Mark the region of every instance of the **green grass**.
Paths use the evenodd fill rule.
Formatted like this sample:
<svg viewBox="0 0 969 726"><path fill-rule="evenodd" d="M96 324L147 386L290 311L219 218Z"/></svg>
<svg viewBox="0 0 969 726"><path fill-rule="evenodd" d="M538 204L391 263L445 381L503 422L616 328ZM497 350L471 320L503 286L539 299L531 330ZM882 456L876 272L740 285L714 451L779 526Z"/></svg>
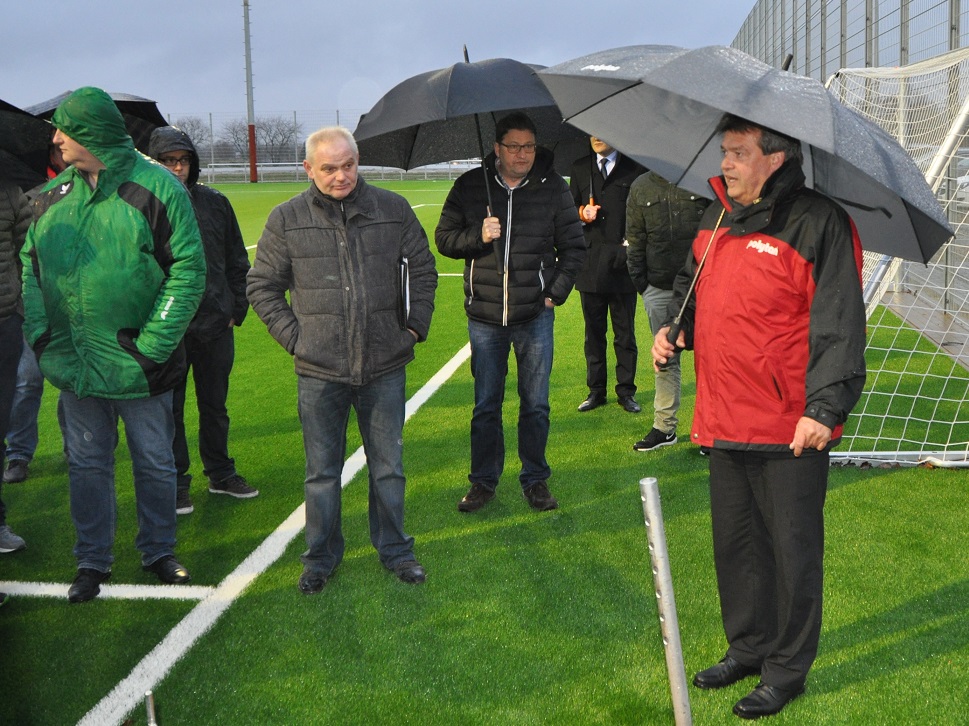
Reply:
<svg viewBox="0 0 969 726"><path fill-rule="evenodd" d="M718 660L724 649L711 555L706 462L687 442L646 455L630 449L651 424L649 415L629 416L614 403L587 415L574 410L585 395L581 313L576 295L556 313L557 348L551 388L550 486L562 508L541 515L528 509L517 485L515 373L510 374L506 419L507 467L495 500L479 513L462 516L455 507L467 484L472 380L466 364L406 425L407 527L429 576L423 587L406 586L382 569L368 540L366 475L359 475L344 492L345 560L322 594L308 599L296 591L302 536L224 614L155 689L160 724L660 724L674 721L638 487L641 476L659 478L687 674ZM804 696L770 722L776 724L964 723L969 665L969 565L965 556L966 480L964 472L942 470L833 468L827 506L826 607L820 654ZM194 606L188 602L105 600L72 607L64 599L16 597L0 611L0 724L66 724L76 722L115 686ZM240 330L229 407L232 423L231 449L241 472L262 492L256 500L240 502L195 491L196 511L179 519L177 551L199 585L217 585L302 502L303 455L291 361L252 314ZM9 522L29 543L28 551L0 557L1 579L67 583L75 568L66 476L54 414L55 396L47 392L41 416L41 446L26 484L3 487ZM459 277L441 277L431 336L407 371L411 395L468 341ZM154 583L138 566L130 468L123 442L119 449L115 583ZM270 207L299 191L303 185L223 186L235 206L248 243L254 245ZM696 724L736 724L730 708L753 682L715 692L688 691ZM393 185L412 199L431 235L447 185L416 182ZM692 416L694 380L685 370L682 436ZM639 378L641 403L652 400L652 378L643 361ZM644 354L648 337L645 315L636 321ZM351 424L348 449L359 447L359 435ZM130 714L134 724L146 723L143 707ZM461 265L441 260L441 271L459 271ZM192 445L196 424L186 421Z"/></svg>

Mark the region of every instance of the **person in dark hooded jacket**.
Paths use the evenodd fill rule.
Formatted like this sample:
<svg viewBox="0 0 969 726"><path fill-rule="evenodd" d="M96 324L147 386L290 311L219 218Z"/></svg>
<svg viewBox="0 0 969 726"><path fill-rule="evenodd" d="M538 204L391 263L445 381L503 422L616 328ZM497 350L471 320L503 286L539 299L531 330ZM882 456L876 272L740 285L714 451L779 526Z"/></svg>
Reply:
<svg viewBox="0 0 969 726"><path fill-rule="evenodd" d="M252 498L259 494L237 471L228 451L229 419L226 407L230 375L234 360L234 327L241 326L249 307L246 295L246 276L250 268L249 258L235 214L228 199L218 191L198 182L200 167L198 154L189 135L173 125L154 129L150 138L149 155L171 170L188 189L199 225L206 257L206 288L197 312L190 323L184 339L188 365L193 375L199 419L199 452L210 493L227 495L237 498ZM178 479L176 509L178 514L189 514L194 509L190 494L190 457L184 428L184 411L187 373L172 393L175 424L174 453Z"/></svg>
<svg viewBox="0 0 969 726"><path fill-rule="evenodd" d="M67 596L73 604L95 598L111 573L116 516L115 461L119 417L123 422L132 462L139 529L135 542L144 568L169 585L188 582L190 573L174 558L176 469L170 443L173 437L172 390L184 376L185 357L180 343L201 299L205 281L205 259L196 218L187 191L171 174L136 151L117 106L103 90L86 86L69 95L53 113L54 139L70 167L49 182L33 203L34 216L22 253L26 339L33 348L45 378L61 390L67 439L71 511L77 536L74 552L79 568Z"/></svg>
<svg viewBox="0 0 969 726"><path fill-rule="evenodd" d="M471 488L458 505L460 512L475 512L493 498L504 466L504 443L501 414L510 349L514 347L518 368L518 390L521 401L518 428L518 448L522 466L519 478L524 496L532 507L542 512L559 506L546 485L551 473L545 454L549 428L549 388L553 351L554 307L565 303L587 253L579 216L565 180L554 171L552 153L536 144L536 126L526 114L516 111L500 119L496 126L494 152L485 159L486 175L479 169L470 170L457 179L445 202L434 239L442 255L465 260L464 287L471 351L471 368L475 386L475 404L471 424Z"/></svg>

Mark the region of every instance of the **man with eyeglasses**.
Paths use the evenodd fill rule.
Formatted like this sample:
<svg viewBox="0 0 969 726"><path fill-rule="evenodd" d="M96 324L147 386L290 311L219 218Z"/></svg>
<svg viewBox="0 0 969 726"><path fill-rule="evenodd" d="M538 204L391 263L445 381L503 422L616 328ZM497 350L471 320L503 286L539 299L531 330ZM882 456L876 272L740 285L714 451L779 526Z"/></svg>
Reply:
<svg viewBox="0 0 969 726"><path fill-rule="evenodd" d="M168 585L190 581L189 571L174 558L176 472L171 444L174 433L171 392L184 375L185 357L180 343L201 299L205 284L205 259L195 214L187 191L172 175L137 152L116 105L104 90L86 86L69 95L53 113L54 139L69 167L49 182L33 204L34 217L22 252L26 339L33 348L45 378L61 391L67 440L71 513L76 532L77 575L68 591L69 602L80 603L96 597L111 574L116 512L115 451L118 441L118 418L122 419L132 462L138 529L135 541L143 568Z"/></svg>
<svg viewBox="0 0 969 726"><path fill-rule="evenodd" d="M149 155L169 169L188 188L198 221L205 251L207 269L205 294L184 338L188 367L192 370L199 420L199 453L210 492L244 500L260 494L237 471L228 450L229 419L226 407L230 375L234 360L234 327L241 326L249 308L246 296L246 276L250 268L249 258L235 214L229 200L220 192L199 182L200 164L194 144L188 134L173 125L155 129L150 138ZM177 474L176 510L179 515L194 512L190 491L190 458L184 425L187 372L172 395L175 424L174 451Z"/></svg>
<svg viewBox="0 0 969 726"><path fill-rule="evenodd" d="M444 205L434 238L442 255L465 260L464 288L476 401L471 420L470 489L457 505L460 512L475 512L493 498L504 467L504 443L502 411L509 352L514 348L517 363L520 404L518 424L518 452L522 464L519 479L525 497L531 507L542 512L559 506L546 485L551 473L545 454L549 430L549 385L553 354L554 307L565 303L587 252L576 208L564 179L554 171L552 153L536 144L536 127L526 113L514 112L497 121L494 150L483 162L485 168L468 171L457 179Z"/></svg>

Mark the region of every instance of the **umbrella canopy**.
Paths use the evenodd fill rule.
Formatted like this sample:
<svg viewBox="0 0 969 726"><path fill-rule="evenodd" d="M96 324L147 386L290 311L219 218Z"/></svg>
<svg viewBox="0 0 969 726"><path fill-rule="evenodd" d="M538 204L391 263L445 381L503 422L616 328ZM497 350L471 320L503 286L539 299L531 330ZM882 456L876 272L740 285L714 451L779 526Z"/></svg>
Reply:
<svg viewBox="0 0 969 726"><path fill-rule="evenodd" d="M680 186L711 197L708 178L719 174L720 138L714 131L723 113L728 112L801 140L805 158L804 169L809 185L839 202L855 220L864 249L925 263L953 234L939 203L909 155L888 133L839 102L819 81L770 67L740 50L718 46L689 50L675 47L646 45L613 49L578 58L538 72L568 122L600 138Z"/></svg>
<svg viewBox="0 0 969 726"><path fill-rule="evenodd" d="M551 95L534 72L544 66L535 66L504 58L458 63L449 67L416 75L402 82L389 91L361 118L353 134L359 146L361 164L409 169L430 164L480 157L482 148L487 153L492 149L496 121L513 110L523 110L536 124L538 142L554 152L556 170L566 173L574 159L589 152L588 137L579 130L564 123Z"/></svg>
<svg viewBox="0 0 969 726"><path fill-rule="evenodd" d="M50 124L0 99L0 178L11 181L26 191L47 179L46 170L48 162L48 146L52 137L53 130Z"/></svg>
<svg viewBox="0 0 969 726"><path fill-rule="evenodd" d="M155 101L126 93L109 93L112 99L121 112L128 132L138 150L147 154L151 133L155 128L169 125L167 121L158 109ZM50 119L56 109L73 91L67 91L57 96L29 107L27 111L41 118Z"/></svg>

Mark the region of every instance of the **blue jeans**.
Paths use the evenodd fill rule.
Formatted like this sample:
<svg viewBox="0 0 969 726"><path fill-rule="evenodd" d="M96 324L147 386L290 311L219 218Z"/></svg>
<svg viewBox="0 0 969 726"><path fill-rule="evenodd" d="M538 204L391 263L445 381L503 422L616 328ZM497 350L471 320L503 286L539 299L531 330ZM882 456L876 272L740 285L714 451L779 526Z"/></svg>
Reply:
<svg viewBox="0 0 969 726"><path fill-rule="evenodd" d="M369 521L370 537L382 564L390 570L403 561L413 560L413 538L406 535L403 530L405 482L402 459L402 434L405 410L405 368L402 367L362 386L330 382L306 376L298 376L298 402L306 460L305 496L306 504L306 538L308 549L300 558L307 568L328 576L342 561L345 547L341 523L341 479L346 451L346 437L350 408L355 410L366 456L369 478Z"/></svg>
<svg viewBox="0 0 969 726"><path fill-rule="evenodd" d="M497 486L504 467L505 452L502 419L502 410L510 349L514 348L518 372L518 391L520 402L518 424L518 451L522 466L519 478L523 490L548 479L551 473L545 454L549 430L549 387L553 356L554 310L548 308L532 321L510 326L501 326L470 320L468 325L471 348L471 370L474 378L475 404L471 422L471 468L468 480L494 490Z"/></svg>
<svg viewBox="0 0 969 726"><path fill-rule="evenodd" d="M14 314L0 320L0 429L5 430L9 427L10 413L16 385L16 376L18 364L21 357L21 346L23 345L22 318L19 314ZM4 440L0 440L0 470L3 470L5 447ZM6 508L0 499L0 527L6 523L5 515Z"/></svg>
<svg viewBox="0 0 969 726"><path fill-rule="evenodd" d="M61 393L64 410L67 442L70 451L69 472L71 512L77 535L74 551L79 567L108 572L114 560L112 552L116 529L115 452L118 441L118 418L122 418L131 455L139 529L134 544L141 553L142 565L149 565L166 556L174 554L176 522L175 502L176 478L172 444L174 433L171 392L147 398L119 400L91 397L79 398L68 390Z"/></svg>
<svg viewBox="0 0 969 726"><path fill-rule="evenodd" d="M24 344L17 371L16 390L10 415L10 423L7 429L7 457L12 460L20 460L28 462L32 460L38 444L38 417L44 386L44 379L33 351L28 345Z"/></svg>

